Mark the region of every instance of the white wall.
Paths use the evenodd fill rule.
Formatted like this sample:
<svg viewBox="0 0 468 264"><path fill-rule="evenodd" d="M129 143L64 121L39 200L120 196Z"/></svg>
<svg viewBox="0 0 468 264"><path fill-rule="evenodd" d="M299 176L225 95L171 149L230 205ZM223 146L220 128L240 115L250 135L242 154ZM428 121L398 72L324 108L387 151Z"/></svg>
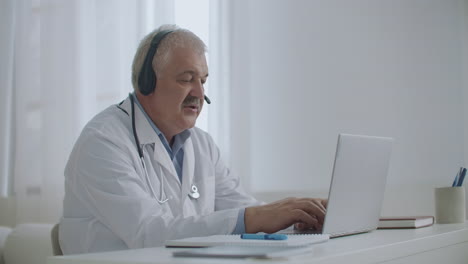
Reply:
<svg viewBox="0 0 468 264"><path fill-rule="evenodd" d="M434 187L450 185L459 166L463 165L467 123L461 98L468 96L463 91L463 76L462 57L464 53L461 2L457 0L331 1L232 0L232 90L231 109L234 122L232 128L233 169L242 176L247 189L257 193L276 191L288 194L323 194L328 190L331 174L337 135L341 132L395 137L396 141L389 173L383 214L432 213L432 193Z"/></svg>

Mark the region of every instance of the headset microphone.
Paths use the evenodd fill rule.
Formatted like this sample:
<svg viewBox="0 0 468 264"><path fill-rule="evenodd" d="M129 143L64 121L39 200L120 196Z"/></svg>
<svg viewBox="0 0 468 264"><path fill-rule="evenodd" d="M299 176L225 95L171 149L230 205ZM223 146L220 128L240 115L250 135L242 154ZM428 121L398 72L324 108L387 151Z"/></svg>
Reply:
<svg viewBox="0 0 468 264"><path fill-rule="evenodd" d="M211 104L211 100L205 95L204 96L205 101L209 104Z"/></svg>

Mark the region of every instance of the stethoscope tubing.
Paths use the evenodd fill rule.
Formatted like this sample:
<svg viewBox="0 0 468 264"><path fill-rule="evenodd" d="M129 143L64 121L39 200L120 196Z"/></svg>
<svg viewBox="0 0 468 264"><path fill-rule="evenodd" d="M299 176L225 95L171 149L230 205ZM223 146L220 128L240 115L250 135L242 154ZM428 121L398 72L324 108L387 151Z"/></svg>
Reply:
<svg viewBox="0 0 468 264"><path fill-rule="evenodd" d="M135 141L136 145L139 155L145 174L146 180L151 192L153 197L161 204L165 203L169 200L165 193L163 185L164 185L164 177L162 176L162 172L160 168L160 172L161 177L160 192L160 196L158 199L152 186L152 185L147 169L144 159L143 151L140 145L138 136L136 131L135 118L135 114L134 99L132 94L129 95L131 101L132 123L132 128Z"/></svg>
<svg viewBox="0 0 468 264"><path fill-rule="evenodd" d="M150 178L148 173L146 164L145 164L143 151L140 145L139 139L137 134L135 122L135 114L134 99L132 94L129 94L130 99L131 103L131 107L132 117L131 115L132 123L132 127L134 138L138 152L145 174L146 180L151 192L153 197L158 201L158 203L162 204L166 203L169 199L166 194L164 188L164 178L165 178L162 174L162 170L163 169L159 168L161 185L160 183L160 196L158 199L152 186ZM198 189L193 183L190 191L189 196L194 199L198 199L200 196L200 192L199 194Z"/></svg>

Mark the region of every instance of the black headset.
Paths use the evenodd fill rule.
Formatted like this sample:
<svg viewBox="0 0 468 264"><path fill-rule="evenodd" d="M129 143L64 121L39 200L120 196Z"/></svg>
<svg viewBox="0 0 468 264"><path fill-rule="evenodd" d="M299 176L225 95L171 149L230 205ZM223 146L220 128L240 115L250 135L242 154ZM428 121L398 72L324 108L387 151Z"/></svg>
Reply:
<svg viewBox="0 0 468 264"><path fill-rule="evenodd" d="M156 85L157 79L155 72L153 69L152 64L153 59L157 51L158 47L160 43L166 36L175 30L162 30L155 35L152 40L148 51L139 74L138 79L138 84L140 92L145 96L151 94L154 90ZM205 95L204 96L205 101L209 104L211 103L210 99Z"/></svg>

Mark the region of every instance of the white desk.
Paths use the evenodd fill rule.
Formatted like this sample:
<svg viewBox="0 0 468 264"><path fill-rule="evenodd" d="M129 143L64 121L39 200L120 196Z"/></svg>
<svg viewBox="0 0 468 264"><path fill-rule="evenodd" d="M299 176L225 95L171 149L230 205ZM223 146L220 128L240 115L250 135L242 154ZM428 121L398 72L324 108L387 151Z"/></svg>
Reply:
<svg viewBox="0 0 468 264"><path fill-rule="evenodd" d="M48 264L115 264L166 263L182 263L186 264L205 263L271 263L275 264L284 263L318 263L322 264L343 263L357 263L361 264L372 263L400 264L405 263L442 263L447 264L468 263L468 223L463 224L437 225L427 228L403 230L379 230L364 234L332 239L328 242L312 246L309 253L302 255L278 260L232 259L182 258L173 258L171 252L178 249L152 248L68 256L52 257L48 258Z"/></svg>

